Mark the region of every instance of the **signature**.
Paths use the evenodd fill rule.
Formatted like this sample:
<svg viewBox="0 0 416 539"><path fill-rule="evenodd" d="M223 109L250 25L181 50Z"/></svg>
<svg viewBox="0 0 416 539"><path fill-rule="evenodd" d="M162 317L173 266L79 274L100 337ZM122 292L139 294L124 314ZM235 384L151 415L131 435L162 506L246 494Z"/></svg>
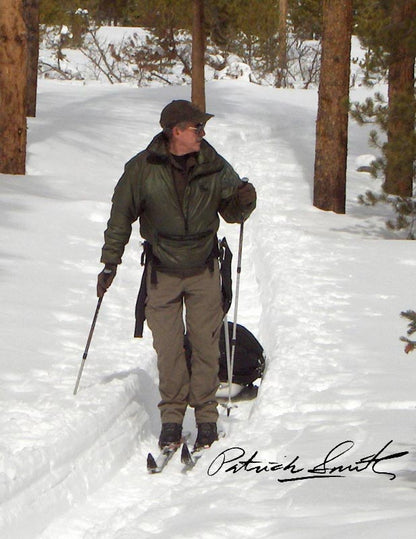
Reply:
<svg viewBox="0 0 416 539"><path fill-rule="evenodd" d="M240 447L229 448L218 454L210 464L207 470L208 476L213 476L221 471L234 473L243 472L267 473L278 472L278 477L277 481L281 483L314 479L331 478L343 478L352 473L360 473L367 470L379 475L385 475L390 480L395 480L396 474L391 471L387 471L383 464L407 455L408 451L393 453L386 453L387 448L393 443L392 439L379 450L371 454L350 462L346 459L347 453L354 449L355 443L351 440L346 440L332 447L322 461L311 467L303 467L299 456L289 459L284 462L272 461L263 462L258 457L258 451L254 451L250 456L246 457L246 451Z"/></svg>

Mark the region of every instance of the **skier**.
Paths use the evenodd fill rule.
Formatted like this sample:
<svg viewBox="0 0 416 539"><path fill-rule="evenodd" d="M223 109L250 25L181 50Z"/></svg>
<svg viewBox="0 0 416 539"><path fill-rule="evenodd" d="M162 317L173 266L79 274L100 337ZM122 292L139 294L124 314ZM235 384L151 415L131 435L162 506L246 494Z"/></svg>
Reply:
<svg viewBox="0 0 416 539"><path fill-rule="evenodd" d="M213 115L201 111L189 101L175 100L165 106L160 115L161 132L154 137L147 148L128 161L114 192L111 213L107 226L101 260L105 265L103 271L98 275L97 294L101 298L113 281L125 247L130 238L133 222L139 219L141 236L145 239L146 262L141 290L143 312L153 336L153 345L156 350L161 400L159 404L162 425L159 440L160 449L180 444L183 418L188 405L193 407L198 431L194 449L209 447L217 438L217 403L215 395L218 387L219 351L219 338L223 316L218 257L218 240L216 235L219 225L219 214L228 222L240 223L250 215L256 204L256 192L252 183L243 183L231 166L205 139L205 124ZM187 367L184 348L185 330L192 347L191 370ZM186 331L183 315L185 309Z"/></svg>

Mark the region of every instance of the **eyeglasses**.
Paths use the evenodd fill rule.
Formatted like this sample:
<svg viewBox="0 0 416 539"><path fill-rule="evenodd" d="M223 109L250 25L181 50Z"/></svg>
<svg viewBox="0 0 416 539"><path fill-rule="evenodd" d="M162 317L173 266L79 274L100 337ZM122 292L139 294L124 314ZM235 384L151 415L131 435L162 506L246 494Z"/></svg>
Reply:
<svg viewBox="0 0 416 539"><path fill-rule="evenodd" d="M187 129L190 129L194 131L197 135L201 135L204 133L205 125L206 124L199 123L195 126L188 126Z"/></svg>

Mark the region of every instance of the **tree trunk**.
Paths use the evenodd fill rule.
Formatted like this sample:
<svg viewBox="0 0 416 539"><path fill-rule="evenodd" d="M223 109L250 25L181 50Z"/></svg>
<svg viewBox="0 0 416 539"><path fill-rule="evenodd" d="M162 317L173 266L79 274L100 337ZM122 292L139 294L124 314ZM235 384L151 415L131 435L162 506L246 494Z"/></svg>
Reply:
<svg viewBox="0 0 416 539"><path fill-rule="evenodd" d="M22 0L0 0L0 132L0 172L8 174L25 174L26 148L26 92L27 58L26 30L23 15L23 7Z"/></svg>
<svg viewBox="0 0 416 539"><path fill-rule="evenodd" d="M278 70L276 80L276 87L287 87L287 26L288 4L288 0L279 0L279 47Z"/></svg>
<svg viewBox="0 0 416 539"><path fill-rule="evenodd" d="M323 0L323 25L321 71L319 89L318 110L316 132L314 183L314 205L320 209L345 214L346 168L348 133L348 109L352 18L352 0Z"/></svg>
<svg viewBox="0 0 416 539"><path fill-rule="evenodd" d="M204 18L204 0L193 0L193 19L192 42L192 102L204 112L206 107L205 98L205 77L204 73L205 59L205 41Z"/></svg>
<svg viewBox="0 0 416 539"><path fill-rule="evenodd" d="M36 112L37 90L38 70L39 46L39 4L40 0L24 0L24 15L27 32L28 55L27 70L26 110L26 115L30 117L36 117Z"/></svg>
<svg viewBox="0 0 416 539"><path fill-rule="evenodd" d="M406 197L412 197L415 153L414 140L415 118L414 72L415 64L414 48L409 44L409 40L406 36L392 46L390 53L388 81L388 100L387 143L384 149L386 159L385 180L383 187L386 193ZM405 0L393 3L391 20L393 27L400 29L406 26L408 22L416 18L416 2L412 0Z"/></svg>

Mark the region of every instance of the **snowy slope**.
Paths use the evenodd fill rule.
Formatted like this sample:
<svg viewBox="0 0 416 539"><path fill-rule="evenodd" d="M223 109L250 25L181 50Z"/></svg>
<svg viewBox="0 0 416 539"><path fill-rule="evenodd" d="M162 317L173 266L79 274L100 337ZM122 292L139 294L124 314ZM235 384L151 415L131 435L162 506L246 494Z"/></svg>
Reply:
<svg viewBox="0 0 416 539"><path fill-rule="evenodd" d="M411 294L415 262L412 242L397 240L385 230L383 216L356 204L356 195L378 184L367 175L355 172L356 160L369 152L366 130L351 124L350 133L347 216L338 216L316 210L311 203L316 92L264 88L237 81L213 81L207 87L207 108L216 115L207 128L207 138L240 172L255 183L259 196L258 208L245 226L239 319L261 340L268 358L267 372L256 402L239 404L228 419L222 409L221 424L228 435L213 446L192 474L183 475L177 458L161 476L148 476L145 469L147 451L155 449L159 430L157 376L149 331L142 340L133 340L133 312L140 275L138 234L136 228L114 284L103 303L78 395L71 395L96 304L95 284L100 252L112 191L126 160L145 146L157 130L160 108L174 97L189 98L189 87L149 88L41 81L38 117L29 121L28 174L24 177L0 176L0 291L1 295L0 450L0 536L15 539L198 537L205 539L240 537L300 538L413 537L416 518L414 509L415 453L415 359L405 355L398 339L406 330L399 311L413 307ZM227 465L210 475L222 451L230 458L243 453L230 448L239 447L262 463L277 462L283 465L275 472L225 472ZM353 468L336 477L287 481L306 475L319 475L324 458L337 444L342 455L327 467L350 464ZM224 225L220 233L226 235L236 255L239 226ZM365 456L409 453L365 466ZM194 433L193 417L189 414L184 425ZM365 93L356 89L353 99Z"/></svg>

